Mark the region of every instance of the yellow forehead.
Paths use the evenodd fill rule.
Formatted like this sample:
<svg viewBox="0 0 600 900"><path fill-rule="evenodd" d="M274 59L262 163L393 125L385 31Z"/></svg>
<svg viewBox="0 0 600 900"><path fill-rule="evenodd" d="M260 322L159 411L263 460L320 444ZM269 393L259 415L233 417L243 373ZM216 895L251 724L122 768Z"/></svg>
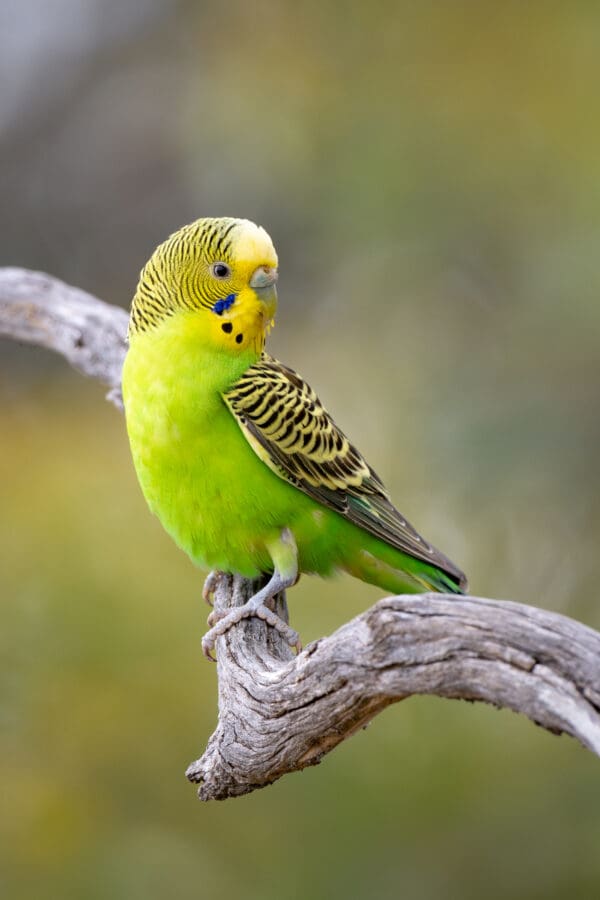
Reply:
<svg viewBox="0 0 600 900"><path fill-rule="evenodd" d="M278 266L278 258L270 236L265 229L246 219L238 219L237 226L232 234L232 255L236 262L245 263L255 268L261 265L268 265L274 267Z"/></svg>

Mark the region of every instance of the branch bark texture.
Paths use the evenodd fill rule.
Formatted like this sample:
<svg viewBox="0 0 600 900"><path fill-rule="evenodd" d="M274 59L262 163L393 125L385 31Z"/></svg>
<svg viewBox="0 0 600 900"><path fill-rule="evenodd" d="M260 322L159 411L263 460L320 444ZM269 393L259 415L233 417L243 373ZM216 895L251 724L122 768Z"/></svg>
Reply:
<svg viewBox="0 0 600 900"><path fill-rule="evenodd" d="M122 367L127 348L126 341L128 316L124 309L106 303L79 288L73 287L47 274L19 268L0 268L0 336L50 349L62 355L78 370L84 374L98 379L110 388L109 399L122 408L120 388Z"/></svg>
<svg viewBox="0 0 600 900"><path fill-rule="evenodd" d="M568 733L600 756L600 634L566 617L519 603L453 595L428 594L385 598L328 637L316 641L295 657L280 636L258 619L230 630L217 644L219 675L219 723L203 756L188 768L187 777L200 784L199 795L203 800L240 795L270 783L286 773L319 763L323 756L390 704L416 694L485 702L519 712L553 733ZM219 609L242 603L253 593L252 583L224 575L214 600Z"/></svg>
<svg viewBox="0 0 600 900"><path fill-rule="evenodd" d="M295 657L277 633L258 620L243 621L218 640L219 722L204 754L187 768L187 777L200 785L199 795L203 800L235 797L271 783L283 775L318 763L322 757L390 704L416 694L482 701L522 713L551 732L571 735L600 756L600 634L567 617L522 604L474 597L429 594L385 598L327 638L319 639ZM19 269L0 269L0 335L57 350L82 372L111 386L109 397L119 405L121 368L126 348L127 313L47 275ZM215 604L220 610L244 603L257 586L236 576L223 576L216 590ZM277 602L279 614L288 615L283 595Z"/></svg>

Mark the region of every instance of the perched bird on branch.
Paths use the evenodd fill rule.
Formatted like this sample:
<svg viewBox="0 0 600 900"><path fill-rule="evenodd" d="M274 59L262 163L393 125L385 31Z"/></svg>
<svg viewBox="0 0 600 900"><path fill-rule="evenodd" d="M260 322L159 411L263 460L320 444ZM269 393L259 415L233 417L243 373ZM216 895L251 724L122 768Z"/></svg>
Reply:
<svg viewBox="0 0 600 900"><path fill-rule="evenodd" d="M259 616L282 633L292 646L300 647L298 634L268 607L268 602L283 589L294 584L302 572L327 576L342 570L392 593L434 591L462 593L466 587L466 577L453 563L421 537L393 505L381 480L328 414L315 393L298 374L265 353L264 346L276 312L277 255L267 232L246 219L204 218L182 228L160 245L142 270L131 308L128 351L123 372L123 390L128 432L136 470L146 501L176 542L198 566L253 577L268 573L271 580L246 603L217 619L214 612L202 645L209 658L217 637L246 616ZM209 596L216 573L210 573L205 585L205 596Z"/></svg>

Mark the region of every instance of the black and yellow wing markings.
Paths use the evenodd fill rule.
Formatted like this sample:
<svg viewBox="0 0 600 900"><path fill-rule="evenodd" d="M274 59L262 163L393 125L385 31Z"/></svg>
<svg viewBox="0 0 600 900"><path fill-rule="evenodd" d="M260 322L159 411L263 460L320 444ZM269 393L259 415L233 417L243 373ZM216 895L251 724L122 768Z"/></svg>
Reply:
<svg viewBox="0 0 600 900"><path fill-rule="evenodd" d="M443 571L459 586L466 586L465 576L452 562L422 538L392 504L382 481L327 413L315 393L298 374L265 354L222 396L254 451L278 476L294 485L318 502L334 510L358 526L396 548Z"/></svg>

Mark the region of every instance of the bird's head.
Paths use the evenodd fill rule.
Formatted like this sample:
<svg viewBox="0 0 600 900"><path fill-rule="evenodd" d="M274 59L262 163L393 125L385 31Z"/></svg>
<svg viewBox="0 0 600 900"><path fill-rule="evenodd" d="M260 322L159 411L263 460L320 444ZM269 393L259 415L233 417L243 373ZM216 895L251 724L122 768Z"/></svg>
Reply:
<svg viewBox="0 0 600 900"><path fill-rule="evenodd" d="M276 284L278 259L271 240L266 231L249 220L230 218L203 218L181 228L158 247L142 270L132 305L129 329L130 342L136 340L138 335L159 330L174 318L185 320L185 328L215 347L234 353L253 347L259 353L273 322L277 304Z"/></svg>

